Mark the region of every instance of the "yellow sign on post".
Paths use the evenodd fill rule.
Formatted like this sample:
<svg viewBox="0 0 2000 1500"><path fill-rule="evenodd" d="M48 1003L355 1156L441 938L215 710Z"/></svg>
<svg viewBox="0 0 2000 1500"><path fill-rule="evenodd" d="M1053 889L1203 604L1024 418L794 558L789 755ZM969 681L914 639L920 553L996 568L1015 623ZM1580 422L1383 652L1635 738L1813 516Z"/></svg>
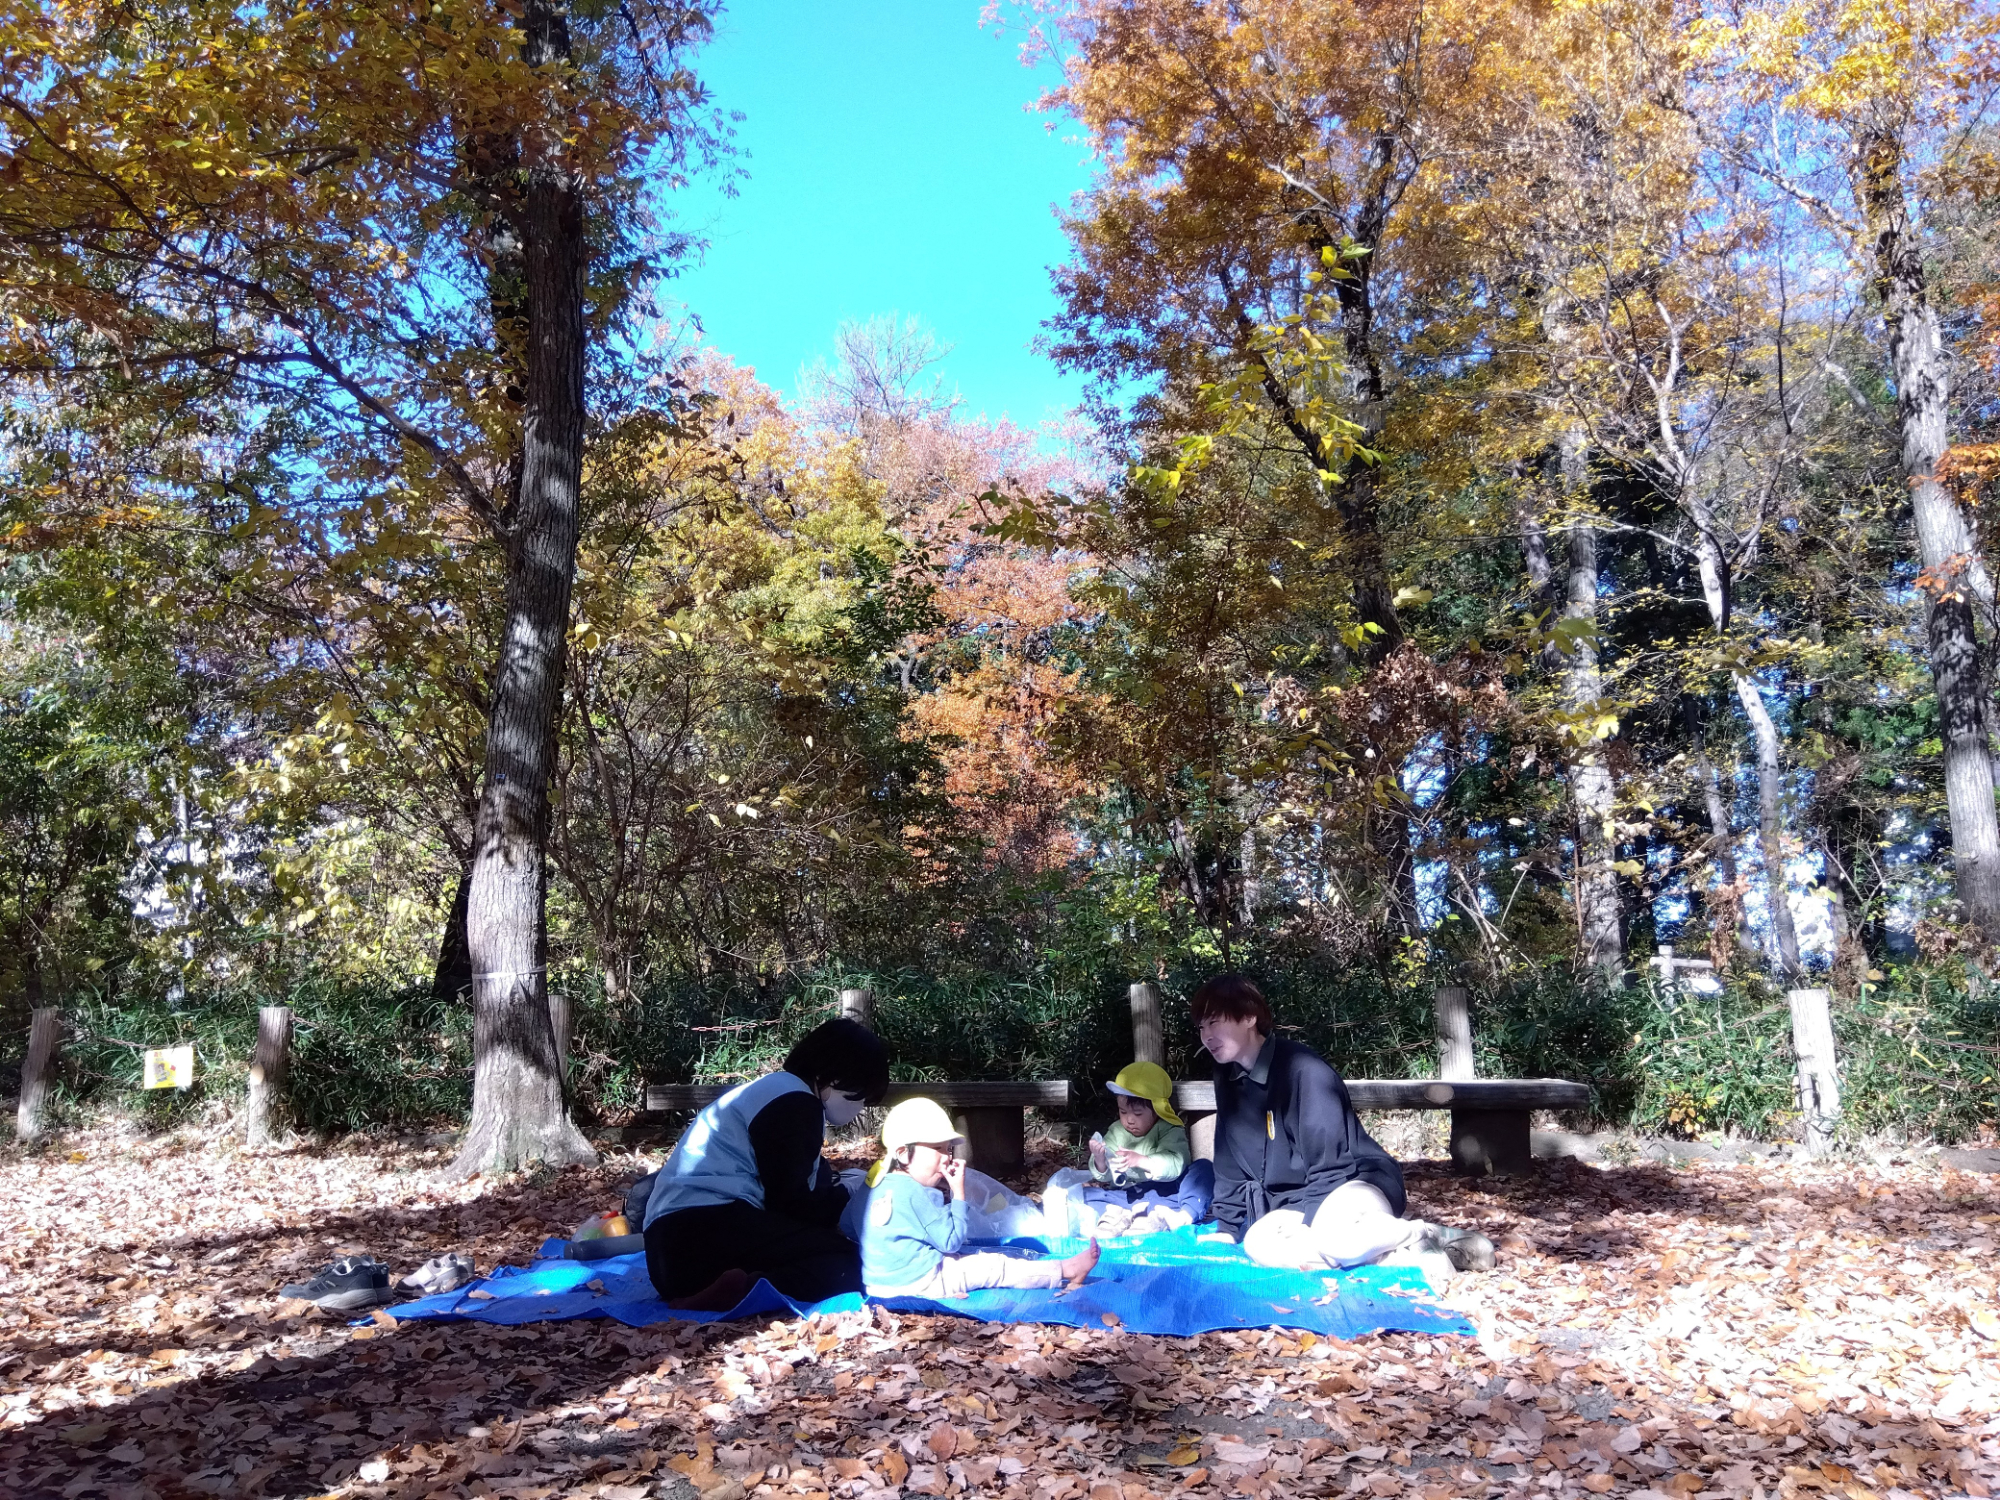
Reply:
<svg viewBox="0 0 2000 1500"><path fill-rule="evenodd" d="M172 1048L148 1049L143 1053L144 1067L144 1088L149 1090L170 1088L184 1090L192 1085L194 1070L194 1047L189 1044Z"/></svg>

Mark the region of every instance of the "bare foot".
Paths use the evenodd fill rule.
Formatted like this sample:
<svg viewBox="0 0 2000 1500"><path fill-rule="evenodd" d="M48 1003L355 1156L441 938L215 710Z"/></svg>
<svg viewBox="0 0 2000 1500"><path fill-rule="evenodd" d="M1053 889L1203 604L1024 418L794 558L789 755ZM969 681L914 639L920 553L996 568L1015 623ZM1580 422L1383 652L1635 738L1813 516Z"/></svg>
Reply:
<svg viewBox="0 0 2000 1500"><path fill-rule="evenodd" d="M1083 1284L1088 1274L1100 1260L1100 1250L1097 1240L1092 1237L1085 1249L1059 1263L1059 1269L1064 1278L1065 1289L1075 1289Z"/></svg>
<svg viewBox="0 0 2000 1500"><path fill-rule="evenodd" d="M668 1307L678 1310L724 1312L734 1308L754 1285L754 1280L744 1270L732 1268L720 1274L714 1281L697 1293L668 1301Z"/></svg>

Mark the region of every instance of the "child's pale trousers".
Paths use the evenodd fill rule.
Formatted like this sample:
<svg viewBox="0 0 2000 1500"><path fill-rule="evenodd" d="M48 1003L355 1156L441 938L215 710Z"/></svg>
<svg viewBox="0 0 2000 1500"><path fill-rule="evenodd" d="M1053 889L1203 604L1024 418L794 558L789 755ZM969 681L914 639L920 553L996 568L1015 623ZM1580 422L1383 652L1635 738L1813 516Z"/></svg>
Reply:
<svg viewBox="0 0 2000 1500"><path fill-rule="evenodd" d="M868 1288L871 1297L905 1296L947 1300L962 1297L972 1290L993 1288L1052 1289L1065 1284L1059 1261L1052 1259L1031 1259L985 1252L959 1256L944 1256L935 1272L923 1283L895 1289Z"/></svg>

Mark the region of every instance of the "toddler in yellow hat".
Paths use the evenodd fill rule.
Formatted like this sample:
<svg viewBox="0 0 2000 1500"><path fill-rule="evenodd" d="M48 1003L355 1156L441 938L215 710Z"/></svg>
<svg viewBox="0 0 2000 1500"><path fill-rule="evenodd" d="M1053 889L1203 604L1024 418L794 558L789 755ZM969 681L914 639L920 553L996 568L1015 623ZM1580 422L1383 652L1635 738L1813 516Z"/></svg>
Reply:
<svg viewBox="0 0 2000 1500"><path fill-rule="evenodd" d="M1118 1104L1118 1120L1090 1140L1090 1174L1062 1172L1052 1179L1044 1194L1044 1212L1069 1230L1113 1238L1177 1229L1207 1218L1213 1206L1214 1178L1212 1163L1193 1159L1187 1132L1172 1103L1173 1080L1159 1064L1141 1061L1126 1066L1106 1085Z"/></svg>
<svg viewBox="0 0 2000 1500"><path fill-rule="evenodd" d="M1142 1061L1128 1065L1107 1085L1117 1102L1118 1120L1091 1141L1091 1175L1095 1181L1119 1184L1156 1183L1177 1180L1188 1168L1191 1153L1185 1127L1171 1104L1172 1080L1160 1065Z"/></svg>

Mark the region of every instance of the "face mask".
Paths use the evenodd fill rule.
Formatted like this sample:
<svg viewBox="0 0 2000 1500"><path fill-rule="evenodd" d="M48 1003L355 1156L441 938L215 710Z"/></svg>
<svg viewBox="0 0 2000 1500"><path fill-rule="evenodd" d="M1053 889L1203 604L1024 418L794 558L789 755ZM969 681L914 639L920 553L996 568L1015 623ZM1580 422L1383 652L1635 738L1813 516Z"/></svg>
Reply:
<svg viewBox="0 0 2000 1500"><path fill-rule="evenodd" d="M829 1088L820 1090L824 1113L828 1123L835 1127L843 1127L856 1119L865 1106L863 1097Z"/></svg>

